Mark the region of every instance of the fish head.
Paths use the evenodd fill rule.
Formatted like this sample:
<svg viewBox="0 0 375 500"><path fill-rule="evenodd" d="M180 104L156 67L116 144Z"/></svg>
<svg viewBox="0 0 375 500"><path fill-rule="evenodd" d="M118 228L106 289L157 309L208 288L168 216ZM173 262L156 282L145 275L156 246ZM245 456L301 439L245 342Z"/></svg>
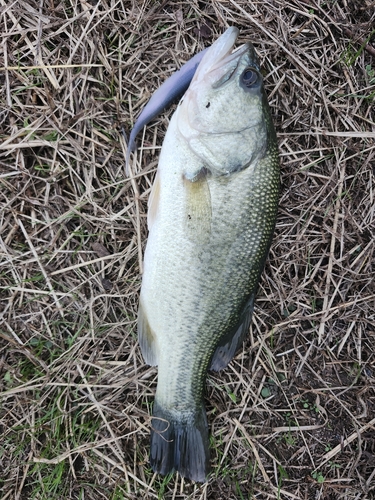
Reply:
<svg viewBox="0 0 375 500"><path fill-rule="evenodd" d="M198 156L203 166L214 175L227 175L245 168L265 155L270 139L274 134L258 58L252 45L249 41L234 51L232 51L239 32L236 28L229 28L208 50L198 67L194 77L177 110L177 118L178 128L191 150Z"/></svg>

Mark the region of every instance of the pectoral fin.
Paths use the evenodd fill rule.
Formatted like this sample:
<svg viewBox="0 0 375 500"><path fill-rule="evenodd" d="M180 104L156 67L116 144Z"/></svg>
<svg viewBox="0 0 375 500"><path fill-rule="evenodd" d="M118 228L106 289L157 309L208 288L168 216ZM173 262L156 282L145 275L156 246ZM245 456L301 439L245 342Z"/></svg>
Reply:
<svg viewBox="0 0 375 500"><path fill-rule="evenodd" d="M234 328L229 331L221 340L216 349L212 358L210 370L218 371L226 367L235 354L237 350L241 345L248 332L254 307L255 293L250 296L243 310L239 321Z"/></svg>
<svg viewBox="0 0 375 500"><path fill-rule="evenodd" d="M185 197L186 205L186 213L185 215L186 229L189 239L199 244L205 243L209 240L211 231L212 210L211 203L211 196L207 178L207 171L203 168L194 178L192 181L184 177L184 183L186 198Z"/></svg>
<svg viewBox="0 0 375 500"><path fill-rule="evenodd" d="M148 320L141 302L140 302L139 306L138 315L138 340L142 353L144 359L146 363L152 366L157 366L158 362L157 343L156 338L154 333L150 327Z"/></svg>

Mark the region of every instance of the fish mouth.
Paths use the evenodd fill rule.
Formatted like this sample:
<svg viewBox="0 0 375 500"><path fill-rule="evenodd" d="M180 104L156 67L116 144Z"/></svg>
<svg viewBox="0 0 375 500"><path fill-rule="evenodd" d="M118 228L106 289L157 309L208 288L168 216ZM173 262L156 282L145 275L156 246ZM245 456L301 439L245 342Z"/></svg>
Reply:
<svg viewBox="0 0 375 500"><path fill-rule="evenodd" d="M202 59L198 67L193 80L199 80L216 67L220 66L226 58L232 54L233 48L239 34L239 30L234 27L230 27L214 42Z"/></svg>
<svg viewBox="0 0 375 500"><path fill-rule="evenodd" d="M211 72L221 67L228 57L229 61L233 56L233 49L239 34L239 30L234 27L230 27L214 42L202 59L191 82L192 84L200 82L204 78Z"/></svg>
<svg viewBox="0 0 375 500"><path fill-rule="evenodd" d="M253 48L249 42L235 49L234 46L237 40L240 31L234 27L230 27L214 42L202 59L199 65L191 83L191 87L194 87L205 79L210 81L215 89L232 78L243 55Z"/></svg>

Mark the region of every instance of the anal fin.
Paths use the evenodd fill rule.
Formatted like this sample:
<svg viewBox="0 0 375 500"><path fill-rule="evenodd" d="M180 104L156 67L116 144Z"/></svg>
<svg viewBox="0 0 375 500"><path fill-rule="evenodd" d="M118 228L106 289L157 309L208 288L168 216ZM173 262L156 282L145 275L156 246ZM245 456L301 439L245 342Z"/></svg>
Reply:
<svg viewBox="0 0 375 500"><path fill-rule="evenodd" d="M239 320L235 327L230 330L220 341L213 355L211 362L210 370L219 371L227 366L230 361L234 356L237 350L243 342L248 332L254 307L255 293L253 293L249 298L244 307Z"/></svg>

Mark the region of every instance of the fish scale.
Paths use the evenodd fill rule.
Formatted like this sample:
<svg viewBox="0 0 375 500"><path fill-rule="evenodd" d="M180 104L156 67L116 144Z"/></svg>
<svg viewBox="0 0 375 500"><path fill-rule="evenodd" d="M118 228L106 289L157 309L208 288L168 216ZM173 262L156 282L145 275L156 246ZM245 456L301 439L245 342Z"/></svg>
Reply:
<svg viewBox="0 0 375 500"><path fill-rule="evenodd" d="M153 410L150 461L154 471L163 474L176 470L184 477L198 481L206 481L210 468L208 430L204 404L204 386L208 369L220 370L226 366L243 340L248 330L259 280L269 248L275 224L279 192L279 164L276 139L254 47L248 43L231 53L239 31L231 27L206 52L186 93L172 118L162 147L157 174L149 202L149 235L145 253L138 323L139 342L146 362L158 366L158 381ZM233 110L227 103L234 102Z"/></svg>

